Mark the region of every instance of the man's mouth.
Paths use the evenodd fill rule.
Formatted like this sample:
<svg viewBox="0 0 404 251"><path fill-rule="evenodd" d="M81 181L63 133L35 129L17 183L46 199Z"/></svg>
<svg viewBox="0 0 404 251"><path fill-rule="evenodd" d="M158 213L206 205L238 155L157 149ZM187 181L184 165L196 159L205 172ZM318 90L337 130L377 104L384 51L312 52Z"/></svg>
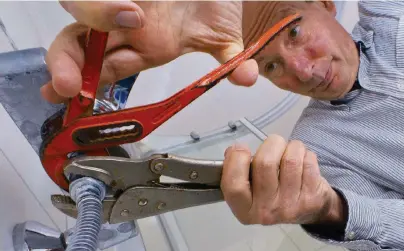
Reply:
<svg viewBox="0 0 404 251"><path fill-rule="evenodd" d="M311 90L314 91L315 91L319 89L320 88L322 88L322 91L326 90L331 83L332 83L333 79L332 61L331 60L327 71L322 81L316 86Z"/></svg>
<svg viewBox="0 0 404 251"><path fill-rule="evenodd" d="M326 85L329 85L332 79L332 67L331 62L328 70L325 76L325 77L324 81Z"/></svg>

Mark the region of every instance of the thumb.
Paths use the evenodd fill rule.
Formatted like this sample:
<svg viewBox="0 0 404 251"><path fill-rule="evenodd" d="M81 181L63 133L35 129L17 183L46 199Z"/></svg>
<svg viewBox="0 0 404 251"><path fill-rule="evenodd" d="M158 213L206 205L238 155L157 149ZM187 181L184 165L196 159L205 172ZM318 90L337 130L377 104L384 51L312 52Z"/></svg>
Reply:
<svg viewBox="0 0 404 251"><path fill-rule="evenodd" d="M239 86L250 86L254 85L257 80L259 72L257 62L253 59L249 59L244 62L239 66L229 75L228 80L232 83ZM243 42L240 43L233 43L223 50L218 53L215 57L222 64L230 60L244 50Z"/></svg>
<svg viewBox="0 0 404 251"><path fill-rule="evenodd" d="M60 1L61 6L75 18L78 22L96 30L108 32L108 31L125 28L136 28L134 29L142 28L145 22L145 16L144 12L137 4L130 1L107 1L103 2L89 1Z"/></svg>

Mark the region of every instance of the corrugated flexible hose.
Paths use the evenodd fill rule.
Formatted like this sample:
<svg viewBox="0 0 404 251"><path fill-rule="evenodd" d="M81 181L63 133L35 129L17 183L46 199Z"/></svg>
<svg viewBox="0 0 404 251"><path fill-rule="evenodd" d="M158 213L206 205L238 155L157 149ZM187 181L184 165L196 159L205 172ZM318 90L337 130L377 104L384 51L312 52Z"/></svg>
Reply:
<svg viewBox="0 0 404 251"><path fill-rule="evenodd" d="M74 181L70 184L70 193L71 197L76 203L78 214L76 224L73 232L73 236L71 237L67 246L67 251L96 251L98 244L98 236L101 229L102 221L102 202L105 196L105 184L92 178L84 177L85 178L80 178Z"/></svg>

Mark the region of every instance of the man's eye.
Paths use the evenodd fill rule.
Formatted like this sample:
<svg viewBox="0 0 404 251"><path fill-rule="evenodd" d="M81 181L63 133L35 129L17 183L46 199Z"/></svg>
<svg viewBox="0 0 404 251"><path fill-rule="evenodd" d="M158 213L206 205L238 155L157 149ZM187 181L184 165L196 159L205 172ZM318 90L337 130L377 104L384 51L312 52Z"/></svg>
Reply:
<svg viewBox="0 0 404 251"><path fill-rule="evenodd" d="M275 63L268 63L265 68L265 70L267 73L271 73L276 70L277 66L277 64Z"/></svg>
<svg viewBox="0 0 404 251"><path fill-rule="evenodd" d="M295 26L295 27L291 29L289 33L290 37L295 38L299 35L300 30L300 26Z"/></svg>

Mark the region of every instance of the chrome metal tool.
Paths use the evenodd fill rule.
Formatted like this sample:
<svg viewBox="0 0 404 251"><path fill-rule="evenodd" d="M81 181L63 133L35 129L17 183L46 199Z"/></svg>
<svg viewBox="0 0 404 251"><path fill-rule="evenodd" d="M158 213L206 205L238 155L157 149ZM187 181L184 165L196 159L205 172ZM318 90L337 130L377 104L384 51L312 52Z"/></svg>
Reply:
<svg viewBox="0 0 404 251"><path fill-rule="evenodd" d="M132 160L120 157L77 157L65 166L65 174L68 178L71 174L93 178L101 181L107 185L109 189L108 195L103 201L103 220L112 224L139 219L175 210L222 201L223 197L220 187L222 161L200 160L190 159L167 154L165 155L154 155L144 159ZM54 195L51 200L54 206L71 217L77 217L77 210L75 204L68 196L60 195Z"/></svg>

